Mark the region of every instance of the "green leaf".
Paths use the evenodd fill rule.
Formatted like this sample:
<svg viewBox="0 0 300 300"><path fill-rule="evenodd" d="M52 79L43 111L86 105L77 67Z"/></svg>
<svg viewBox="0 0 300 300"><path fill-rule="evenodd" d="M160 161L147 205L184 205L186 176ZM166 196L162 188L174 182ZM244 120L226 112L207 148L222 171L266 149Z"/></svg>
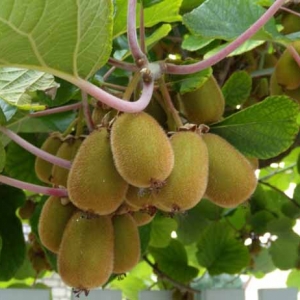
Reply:
<svg viewBox="0 0 300 300"><path fill-rule="evenodd" d="M205 227L209 225L212 221L208 220L206 215L201 208L200 203L204 200L201 200L199 204L193 208L189 210L186 214L179 214L176 218L178 223L178 227L177 232L178 238L183 244L187 245L198 241Z"/></svg>
<svg viewBox="0 0 300 300"><path fill-rule="evenodd" d="M11 120L11 119L15 114L17 110L17 107L11 105L4 101L5 100L0 99L0 124L2 125ZM4 114L4 118L3 116Z"/></svg>
<svg viewBox="0 0 300 300"><path fill-rule="evenodd" d="M268 223L275 219L275 215L268 211L262 210L250 216L250 225L252 226L252 230L257 234L263 234L268 231L267 229Z"/></svg>
<svg viewBox="0 0 300 300"><path fill-rule="evenodd" d="M179 10L182 0L165 0L144 9L144 27L151 27L158 24L163 22L166 23L181 21L181 17L179 13ZM115 0L115 10L113 32L113 36L116 37L126 32L127 28L127 1L121 0ZM138 3L137 8L137 28L139 28L139 23L140 14L138 13L140 10L140 6Z"/></svg>
<svg viewBox="0 0 300 300"><path fill-rule="evenodd" d="M276 267L282 270L287 270L296 267L298 259L298 253L300 238L297 234L291 230L285 232L285 234L280 236L277 240L272 243L269 249L269 252Z"/></svg>
<svg viewBox="0 0 300 300"><path fill-rule="evenodd" d="M0 64L4 66L14 66L42 70L46 72L54 74L62 73L77 77L88 78L107 62L111 51L113 1L99 0L91 0L87 2L68 0L52 0L48 1L34 0L26 0L15 3L10 0L3 0L1 3L0 22Z"/></svg>
<svg viewBox="0 0 300 300"><path fill-rule="evenodd" d="M269 222L267 226L267 229L270 233L279 237L283 237L293 231L292 230L292 229L295 224L295 220L285 217L281 217L281 218L276 219Z"/></svg>
<svg viewBox="0 0 300 300"><path fill-rule="evenodd" d="M193 34L208 38L214 38L226 40L233 40L250 27L254 22L258 20L265 11L261 6L254 4L252 0L237 0L233 1L229 0L216 0L214 1L207 1L190 13L185 14L183 17L183 22ZM276 28L274 19L271 19L252 39L270 39L270 37L279 35Z"/></svg>
<svg viewBox="0 0 300 300"><path fill-rule="evenodd" d="M199 264L206 268L211 275L217 275L223 273L234 274L239 272L248 265L250 258L248 250L243 243L237 240L234 236L234 232L226 224L220 222L209 225L204 231L198 243L198 249L197 256Z"/></svg>
<svg viewBox="0 0 300 300"><path fill-rule="evenodd" d="M167 24L164 24L161 26L150 35L151 36L146 37L146 43L147 47L151 47L152 45L156 43L163 38L167 36L172 29L171 25Z"/></svg>
<svg viewBox="0 0 300 300"><path fill-rule="evenodd" d="M146 252L148 248L149 242L150 244L151 232L151 222L150 224L146 224L148 225L138 227L140 239L141 251L141 255L144 255Z"/></svg>
<svg viewBox="0 0 300 300"><path fill-rule="evenodd" d="M170 77L171 79L172 88L176 91L181 93L182 94L193 91L201 87L207 80L212 74L212 68L208 68L196 73L184 76L184 78L181 74L180 76L176 75Z"/></svg>
<svg viewBox="0 0 300 300"><path fill-rule="evenodd" d="M6 153L3 145L0 140L0 172L2 172L5 166L6 160Z"/></svg>
<svg viewBox="0 0 300 300"><path fill-rule="evenodd" d="M234 72L226 82L222 88L222 91L225 99L226 105L231 106L236 106L241 104L245 102L250 95L250 94L252 87L252 81L251 77L247 72L243 71L236 71L238 72Z"/></svg>
<svg viewBox="0 0 300 300"><path fill-rule="evenodd" d="M38 91L45 91L51 88L57 88L59 85L55 81L54 76L49 74L34 70L21 69L15 68L0 68L0 97L5 101L11 105L17 106L18 108L26 110L41 110L45 109L45 106L38 103L32 102L32 93Z"/></svg>
<svg viewBox="0 0 300 300"><path fill-rule="evenodd" d="M287 279L286 283L288 287L294 287L300 289L300 270L296 269L295 269L291 271L288 276Z"/></svg>
<svg viewBox="0 0 300 300"><path fill-rule="evenodd" d="M288 148L293 142L296 134L298 133L299 127L297 123L297 118L299 111L299 105L286 96L271 96L261 102L232 115L211 127L211 132L218 134L227 140L245 155L251 156L263 159L274 157Z"/></svg>
<svg viewBox="0 0 300 300"><path fill-rule="evenodd" d="M213 41L213 39L209 39L193 35L185 35L184 38L182 45L181 44L182 49L184 49L190 51L196 51L203 48L209 44Z"/></svg>
<svg viewBox="0 0 300 300"><path fill-rule="evenodd" d="M23 262L25 255L26 248L23 233L22 224L20 220L16 215L16 209L22 205L25 201L25 197L24 193L20 190L8 186L2 185L0 187L0 235L2 239L2 247L0 259L0 281L6 281L12 278Z"/></svg>
<svg viewBox="0 0 300 300"><path fill-rule="evenodd" d="M167 247L171 239L171 233L177 229L177 223L174 219L168 218L164 216L157 215L151 223L151 233L150 246L155 247L162 248Z"/></svg>
<svg viewBox="0 0 300 300"><path fill-rule="evenodd" d="M178 240L172 239L168 247L164 248L157 248L151 247L150 252L153 256L159 269L173 279L183 283L187 283L197 276L199 270L195 268L188 265L187 254L182 244Z"/></svg>
<svg viewBox="0 0 300 300"><path fill-rule="evenodd" d="M37 177L34 171L35 160L36 158L35 156L24 149L17 144L12 142L7 146L7 151L5 171L10 177L27 182L35 184L41 184L41 181ZM33 134L22 134L20 135L33 145L40 146L42 141L38 141L37 137Z"/></svg>
<svg viewBox="0 0 300 300"><path fill-rule="evenodd" d="M205 1L206 0L183 0L182 3L181 7L181 11L185 11L183 12L189 11L197 7Z"/></svg>
<svg viewBox="0 0 300 300"><path fill-rule="evenodd" d="M257 276L261 273L265 274L271 272L275 270L276 268L273 263L272 259L267 248L263 248L258 254L253 256L253 266L251 270L251 273L254 273L255 276Z"/></svg>

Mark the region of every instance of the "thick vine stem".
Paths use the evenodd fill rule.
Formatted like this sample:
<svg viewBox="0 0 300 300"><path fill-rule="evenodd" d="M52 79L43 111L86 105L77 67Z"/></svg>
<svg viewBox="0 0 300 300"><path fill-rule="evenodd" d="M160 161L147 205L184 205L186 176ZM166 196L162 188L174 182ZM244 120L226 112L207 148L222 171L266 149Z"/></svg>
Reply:
<svg viewBox="0 0 300 300"><path fill-rule="evenodd" d="M21 189L27 190L35 193L53 196L60 197L68 197L68 194L67 189L46 187L33 184L14 179L6 176L0 175L0 182L4 183L4 184L12 186Z"/></svg>
<svg viewBox="0 0 300 300"><path fill-rule="evenodd" d="M282 10L283 10L296 16L300 17L300 13L297 12L288 8L282 6L281 9Z"/></svg>
<svg viewBox="0 0 300 300"><path fill-rule="evenodd" d="M29 114L30 117L39 117L53 114L60 113L72 110L75 110L81 107L83 103L79 102L74 104L62 106L60 107L52 108L37 112Z"/></svg>
<svg viewBox="0 0 300 300"><path fill-rule="evenodd" d="M89 106L87 93L83 91L81 92L82 96L82 104L83 112L86 124L90 133L91 132L94 130L94 125L92 120Z"/></svg>
<svg viewBox="0 0 300 300"><path fill-rule="evenodd" d="M141 96L138 100L134 102L130 102L122 100L106 92L100 88L85 80L78 77L75 84L84 91L91 95L97 100L101 102L106 104L111 107L124 112L134 113L139 112L146 108L149 103L151 99L154 88L154 81L152 80L149 82L143 82L143 87Z"/></svg>
<svg viewBox="0 0 300 300"><path fill-rule="evenodd" d="M61 167L66 169L70 169L71 167L71 162L67 160L57 157L49 153L44 151L33 145L28 142L12 131L4 127L0 126L0 131L7 136L16 143L26 150L34 155L43 159L44 160Z"/></svg>
<svg viewBox="0 0 300 300"><path fill-rule="evenodd" d="M128 0L127 22L127 34L129 47L133 57L138 67L143 68L141 67L146 67L148 63L148 60L146 56L143 52L138 42L136 27L136 6L137 0Z"/></svg>
<svg viewBox="0 0 300 300"><path fill-rule="evenodd" d="M118 68L123 69L127 71L135 72L139 70L139 68L135 65L134 64L121 61L118 60L113 58L109 58L108 63L113 66Z"/></svg>
<svg viewBox="0 0 300 300"><path fill-rule="evenodd" d="M273 16L281 7L286 0L276 0L262 16L250 27L237 38L227 46L219 52L209 58L199 62L193 64L187 65L176 65L168 63L161 63L161 67L163 72L169 74L188 74L195 73L214 65L223 59L231 53L245 42L261 29Z"/></svg>

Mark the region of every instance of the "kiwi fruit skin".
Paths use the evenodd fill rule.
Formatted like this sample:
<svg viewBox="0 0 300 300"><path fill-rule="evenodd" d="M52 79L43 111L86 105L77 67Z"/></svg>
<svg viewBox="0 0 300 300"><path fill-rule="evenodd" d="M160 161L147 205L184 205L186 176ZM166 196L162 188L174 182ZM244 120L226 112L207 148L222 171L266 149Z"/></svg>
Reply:
<svg viewBox="0 0 300 300"><path fill-rule="evenodd" d="M187 131L186 132L182 131L174 134L170 139L174 152L175 160L174 167L171 174L166 181L166 185L157 192L152 193L154 200L155 206L161 210L168 212L178 212L187 210L195 206L201 199L206 189L208 174L208 154L206 146L200 135L195 132Z"/></svg>
<svg viewBox="0 0 300 300"><path fill-rule="evenodd" d="M223 207L228 208L235 207L249 199L256 187L257 181L253 168L249 161L236 149L229 143L226 140L215 134L208 133L203 135L203 139L207 146L209 158L209 172L207 188L204 196L217 205Z"/></svg>
<svg viewBox="0 0 300 300"><path fill-rule="evenodd" d="M35 172L38 178L45 183L51 184L52 169L53 165L49 162L46 161L39 157L37 157L35 161ZM61 134L58 132L54 132L45 140L41 147L41 151L42 150L49 153L55 156L57 152L62 143Z"/></svg>
<svg viewBox="0 0 300 300"><path fill-rule="evenodd" d="M58 253L64 230L69 220L76 210L76 208L70 201L67 205L62 205L59 197L50 196L46 201L42 209L41 214L39 219L38 230L40 239L42 243L46 248L55 253Z"/></svg>
<svg viewBox="0 0 300 300"><path fill-rule="evenodd" d="M300 68L296 61L293 58L290 52L286 49L281 56L278 61L275 67L275 74L277 81L280 86L285 89L292 90L296 89L300 87ZM300 54L300 41L295 42L291 44L295 49L298 54Z"/></svg>
<svg viewBox="0 0 300 300"><path fill-rule="evenodd" d="M114 165L107 129L101 127L101 129L93 131L83 142L73 162L68 178L67 185L69 196L74 205L83 210L95 213L100 215L104 215L112 213L121 205L125 197L127 191L128 185L122 177L118 173Z"/></svg>
<svg viewBox="0 0 300 300"><path fill-rule="evenodd" d="M134 114L124 113L117 118L112 127L111 134L111 142L114 161L117 169L121 176L131 185L139 187L149 187L155 183L162 183L170 174L174 164L174 157L171 145L165 133L155 119L145 112L141 112Z"/></svg>
<svg viewBox="0 0 300 300"><path fill-rule="evenodd" d="M141 211L135 211L131 213L132 216L136 223L138 227L143 226L150 223L154 218L155 217L155 213L151 214L148 212L140 210Z"/></svg>
<svg viewBox="0 0 300 300"><path fill-rule="evenodd" d="M155 206L155 202L151 192L149 189L143 188L139 188L129 185L129 187L126 196L126 202L133 207L135 207L138 209L146 209L150 207Z"/></svg>
<svg viewBox="0 0 300 300"><path fill-rule="evenodd" d="M183 110L183 112L189 122L196 124L209 124L214 123L220 120L224 112L225 106L225 102L224 97L220 88L213 75L207 79L204 84L200 86L197 90L183 94L181 96L181 103Z"/></svg>
<svg viewBox="0 0 300 300"><path fill-rule="evenodd" d="M58 256L58 271L63 281L68 285L75 288L88 290L103 285L109 278L112 272L113 268L114 236L113 227L111 217L107 216L89 216L81 212L77 212L72 217L65 228Z"/></svg>
<svg viewBox="0 0 300 300"><path fill-rule="evenodd" d="M59 148L56 155L57 157L65 159L71 161L73 160L76 154L82 143L82 139L76 137L71 136L67 137ZM56 165L54 165L52 169L52 175L51 180L52 184L56 185L57 186L67 187L67 180L69 172L69 170Z"/></svg>
<svg viewBox="0 0 300 300"><path fill-rule="evenodd" d="M129 214L115 215L112 220L114 229L114 262L113 273L118 274L126 273L130 270L139 262L140 258L140 241L138 229L137 225L133 217Z"/></svg>

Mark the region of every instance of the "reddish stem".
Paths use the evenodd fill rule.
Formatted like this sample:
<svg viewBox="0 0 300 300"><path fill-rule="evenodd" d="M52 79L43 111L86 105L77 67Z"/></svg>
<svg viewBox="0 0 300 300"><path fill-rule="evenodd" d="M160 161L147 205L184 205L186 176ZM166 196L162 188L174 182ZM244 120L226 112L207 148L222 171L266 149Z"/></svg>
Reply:
<svg viewBox="0 0 300 300"><path fill-rule="evenodd" d="M235 50L256 33L267 23L280 8L285 1L286 0L276 0L262 16L248 29L244 32L236 39L223 49L221 51L207 59L194 64L186 65L177 65L166 63L161 63L162 72L170 74L189 74L193 73L198 72L211 66L214 65L223 59L228 55Z"/></svg>
<svg viewBox="0 0 300 300"><path fill-rule="evenodd" d="M81 107L82 103L80 102L73 104L59 107L48 109L41 111L29 114L30 117L39 117L54 114L68 111L77 109Z"/></svg>
<svg viewBox="0 0 300 300"><path fill-rule="evenodd" d="M300 13L297 12L288 8L282 6L280 9L290 13L296 16L300 17Z"/></svg>
<svg viewBox="0 0 300 300"><path fill-rule="evenodd" d="M129 63L121 61L118 60L113 58L109 58L108 62L109 64L118 68L133 72L135 72L139 70L139 69L136 65Z"/></svg>
<svg viewBox="0 0 300 300"><path fill-rule="evenodd" d="M140 40L141 50L145 55L146 53L146 49L145 34L144 17L144 10L142 2L141 1L140 8L140 25L139 29L140 33Z"/></svg>
<svg viewBox="0 0 300 300"><path fill-rule="evenodd" d="M288 52L289 51L293 58L295 60L299 67L300 67L300 57L298 53L295 48L291 45L288 45L287 48Z"/></svg>
<svg viewBox="0 0 300 300"><path fill-rule="evenodd" d="M92 120L89 106L87 93L83 91L82 92L82 99L83 113L87 127L88 127L89 132L92 132L94 129L94 125Z"/></svg>
<svg viewBox="0 0 300 300"><path fill-rule="evenodd" d="M6 176L0 175L0 182L17 188L27 190L36 193L54 196L59 197L68 197L68 194L67 189L46 187L33 184L14 179Z"/></svg>
<svg viewBox="0 0 300 300"><path fill-rule="evenodd" d="M43 159L44 160L61 167L66 169L70 169L71 167L71 162L67 160L57 157L49 153L44 151L33 145L28 142L12 131L4 127L0 126L0 131L7 136L16 143L26 150L34 155Z"/></svg>

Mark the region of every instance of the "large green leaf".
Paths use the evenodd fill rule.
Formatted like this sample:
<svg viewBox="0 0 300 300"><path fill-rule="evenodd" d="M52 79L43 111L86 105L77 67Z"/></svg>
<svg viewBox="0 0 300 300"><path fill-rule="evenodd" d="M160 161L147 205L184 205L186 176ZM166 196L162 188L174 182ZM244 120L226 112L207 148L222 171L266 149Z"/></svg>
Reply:
<svg viewBox="0 0 300 300"><path fill-rule="evenodd" d="M16 272L22 264L24 259L26 250L22 226L20 220L16 215L16 209L22 205L25 201L25 197L24 193L20 190L8 186L2 185L0 187L0 235L2 239L2 248L0 258L0 281L6 281L13 277Z"/></svg>
<svg viewBox="0 0 300 300"><path fill-rule="evenodd" d="M251 77L247 72L243 71L236 71L238 72L234 72L226 82L222 88L222 91L225 99L226 105L232 106L236 106L241 104L245 101L246 101L250 94L252 86L252 81Z"/></svg>
<svg viewBox="0 0 300 300"><path fill-rule="evenodd" d="M206 1L201 5L190 13L185 14L183 18L183 22L193 34L209 38L215 38L227 40L233 40L250 27L265 11L261 6L257 5L251 0L216 0L214 1ZM255 35L254 39L270 39L271 36L277 36L278 34L275 24L274 19L272 19Z"/></svg>
<svg viewBox="0 0 300 300"><path fill-rule="evenodd" d="M198 242L198 247L197 258L200 265L207 268L208 272L212 275L217 275L223 273L234 274L239 272L248 265L250 257L247 247L245 247L243 243L239 241L234 237L234 233L232 229L222 222L218 222L210 225L204 231Z"/></svg>
<svg viewBox="0 0 300 300"><path fill-rule="evenodd" d="M52 75L34 70L21 69L15 68L8 68L0 68L0 97L5 101L12 105L14 105L21 109L32 110L40 110L45 109L45 105L40 105L37 103L32 103L32 93L38 91L45 91L51 88L57 88L59 85L55 81L53 75Z"/></svg>
<svg viewBox="0 0 300 300"><path fill-rule="evenodd" d="M64 0L18 0L14 1L8 0L2 0L0 14L0 64L4 66L13 66L41 70L50 73L60 73L87 78L93 74L102 66L106 63L111 51L113 1L99 0L82 1Z"/></svg>
<svg viewBox="0 0 300 300"><path fill-rule="evenodd" d="M199 270L195 268L188 265L188 261L187 254L182 244L177 240L172 239L168 247L164 248L157 248L151 247L150 252L153 256L159 269L173 279L181 282L186 283L190 281L197 276Z"/></svg>
<svg viewBox="0 0 300 300"><path fill-rule="evenodd" d="M296 269L295 269L291 271L288 276L286 283L288 287L295 287L299 289L300 289L300 270Z"/></svg>
<svg viewBox="0 0 300 300"><path fill-rule="evenodd" d="M179 10L182 0L165 0L144 9L144 23L145 27L151 27L159 23L165 22L166 23L181 21L181 17L179 13ZM114 26L113 33L114 37L118 36L126 32L127 28L127 5L128 5L127 1L121 0L116 0L115 3L116 8L114 18ZM139 16L140 6L138 3L137 8L137 27L139 27Z"/></svg>
<svg viewBox="0 0 300 300"><path fill-rule="evenodd" d="M273 157L284 151L293 143L295 136L299 130L297 122L297 117L299 113L299 105L286 96L271 96L261 102L232 115L211 127L211 132L218 134L227 140L239 150L246 155L264 159Z"/></svg>

